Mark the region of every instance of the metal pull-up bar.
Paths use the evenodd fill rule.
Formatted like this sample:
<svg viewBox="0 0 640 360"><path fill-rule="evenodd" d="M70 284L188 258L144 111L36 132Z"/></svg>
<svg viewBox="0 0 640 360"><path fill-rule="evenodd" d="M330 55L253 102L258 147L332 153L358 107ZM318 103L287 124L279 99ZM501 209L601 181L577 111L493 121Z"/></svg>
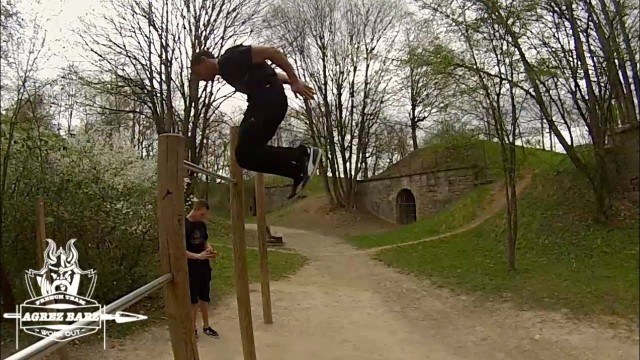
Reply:
<svg viewBox="0 0 640 360"><path fill-rule="evenodd" d="M235 180L229 177L215 173L212 172L188 161L184 160L183 163L186 168L198 173L202 173L202 174L216 178L230 183L235 183Z"/></svg>
<svg viewBox="0 0 640 360"><path fill-rule="evenodd" d="M103 310L93 313L93 318L89 320L78 321L70 326L72 328L84 327L90 325L95 325L102 320L92 320L96 317L99 317L101 313L110 314L125 309L134 304L151 293L157 290L173 279L172 273L167 273L149 283L126 295L112 303L106 306ZM24 349L10 356L6 360L30 359L36 357L40 357L49 354L66 345L67 341L59 341L62 331L60 331L50 337L39 341Z"/></svg>

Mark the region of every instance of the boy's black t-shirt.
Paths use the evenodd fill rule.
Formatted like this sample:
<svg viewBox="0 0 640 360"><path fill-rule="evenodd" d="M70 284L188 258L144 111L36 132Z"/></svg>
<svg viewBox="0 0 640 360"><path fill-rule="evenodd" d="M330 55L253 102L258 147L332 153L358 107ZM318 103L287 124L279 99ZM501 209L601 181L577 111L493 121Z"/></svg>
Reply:
<svg viewBox="0 0 640 360"><path fill-rule="evenodd" d="M252 95L263 89L268 85L279 88L284 92L280 82L278 81L276 72L270 65L265 62L257 63L252 62L251 46L245 45L235 45L224 52L217 61L222 79L238 91L247 95L249 100L251 100Z"/></svg>
<svg viewBox="0 0 640 360"><path fill-rule="evenodd" d="M207 228L205 223L201 221L192 222L187 218L185 218L185 229L186 247L187 251L198 254L202 252L206 249L206 245L208 238ZM198 271L211 271L210 263L208 259L201 260L199 259L188 259L189 272Z"/></svg>

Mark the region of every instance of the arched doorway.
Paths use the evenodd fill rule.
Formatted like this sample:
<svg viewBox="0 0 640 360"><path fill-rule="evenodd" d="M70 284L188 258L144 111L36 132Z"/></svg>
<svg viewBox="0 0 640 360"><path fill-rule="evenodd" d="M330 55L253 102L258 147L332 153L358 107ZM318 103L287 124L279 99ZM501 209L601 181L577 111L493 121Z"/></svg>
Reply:
<svg viewBox="0 0 640 360"><path fill-rule="evenodd" d="M396 202L397 214L397 223L403 225L412 223L416 221L416 202L415 197L412 192L408 189L403 189L398 193Z"/></svg>
<svg viewBox="0 0 640 360"><path fill-rule="evenodd" d="M253 196L251 196L249 205L248 210L249 214L252 216L256 216L257 214L256 203L256 199L255 195Z"/></svg>

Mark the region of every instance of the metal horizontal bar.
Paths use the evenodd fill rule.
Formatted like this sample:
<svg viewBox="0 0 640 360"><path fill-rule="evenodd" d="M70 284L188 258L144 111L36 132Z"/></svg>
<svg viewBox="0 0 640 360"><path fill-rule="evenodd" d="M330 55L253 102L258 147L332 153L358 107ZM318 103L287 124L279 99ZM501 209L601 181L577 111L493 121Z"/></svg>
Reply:
<svg viewBox="0 0 640 360"><path fill-rule="evenodd" d="M222 180L233 183L235 183L235 180L229 177L215 173L212 172L197 165L185 160L184 163L185 167L193 171Z"/></svg>
<svg viewBox="0 0 640 360"><path fill-rule="evenodd" d="M170 272L163 275L151 282L122 297L104 308L104 313L109 314L114 312L123 310L134 304L149 294L153 292L172 280L173 276ZM50 337L39 341L5 359L6 360L21 360L39 358L43 356L54 352L65 345L67 341L57 341L53 338L59 338L60 331ZM100 321L84 320L72 324L73 327L85 326L98 323ZM95 316L103 312L98 311L94 313Z"/></svg>

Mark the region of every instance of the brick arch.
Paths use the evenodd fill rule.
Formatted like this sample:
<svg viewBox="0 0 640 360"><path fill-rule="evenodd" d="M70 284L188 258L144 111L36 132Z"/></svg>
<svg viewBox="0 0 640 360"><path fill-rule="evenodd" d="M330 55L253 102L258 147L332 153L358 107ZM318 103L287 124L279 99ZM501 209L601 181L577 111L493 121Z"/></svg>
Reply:
<svg viewBox="0 0 640 360"><path fill-rule="evenodd" d="M417 214L416 199L412 191L407 188L403 188L397 193L396 200L396 222L401 225L408 224L415 222L417 218Z"/></svg>

